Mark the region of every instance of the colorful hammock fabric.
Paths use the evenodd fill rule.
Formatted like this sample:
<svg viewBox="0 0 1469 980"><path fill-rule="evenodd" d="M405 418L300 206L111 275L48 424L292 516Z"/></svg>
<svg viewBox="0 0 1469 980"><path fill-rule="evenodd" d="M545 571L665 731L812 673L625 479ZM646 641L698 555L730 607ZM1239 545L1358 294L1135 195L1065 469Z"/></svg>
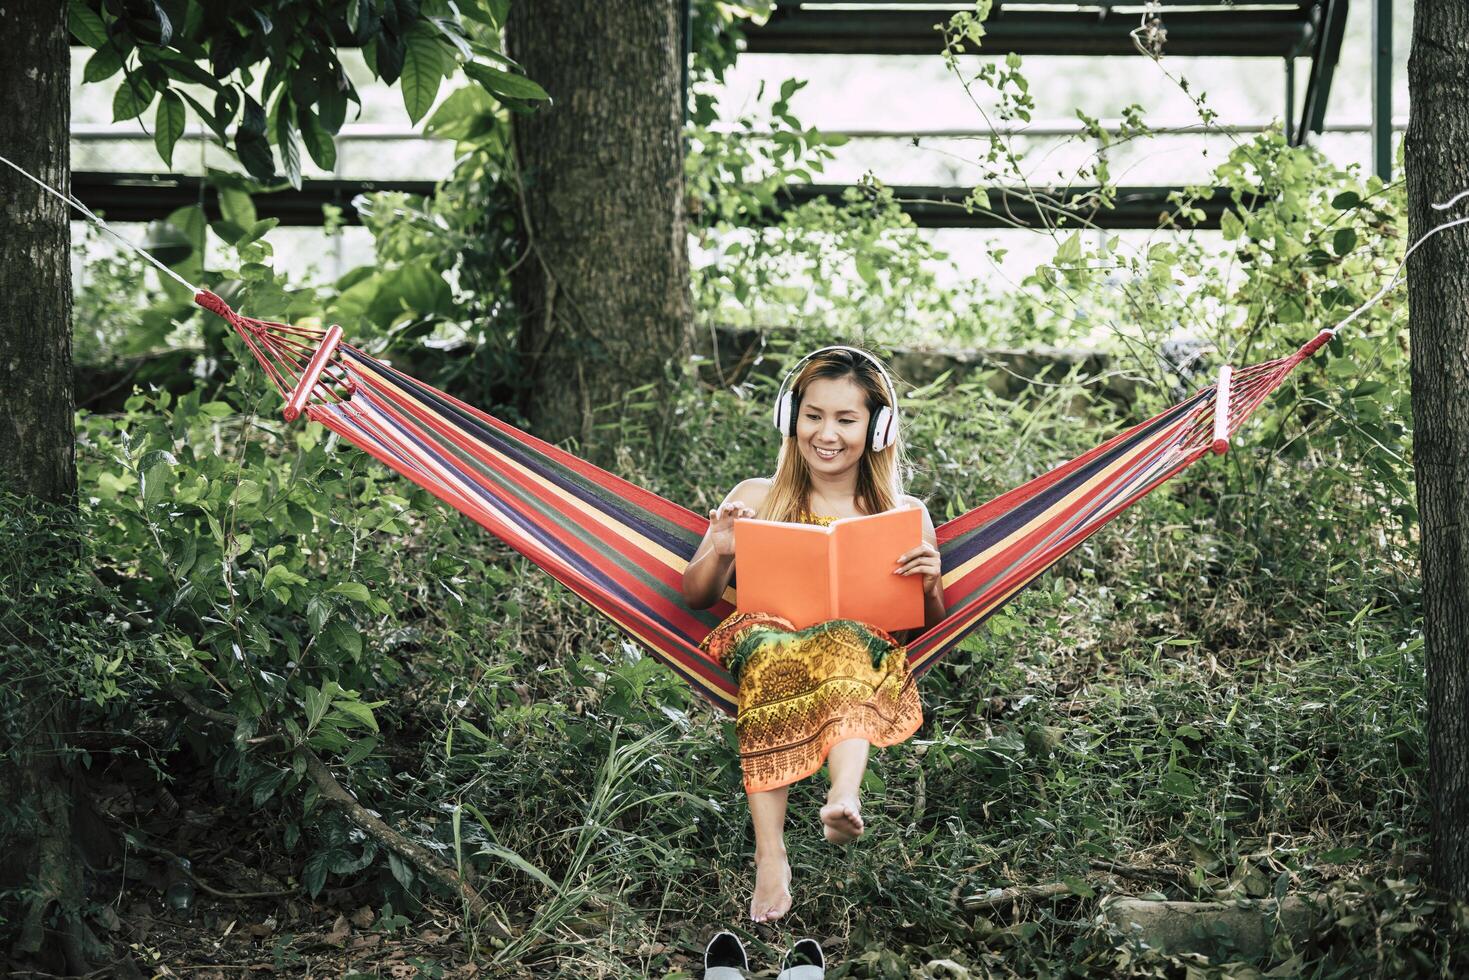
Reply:
<svg viewBox="0 0 1469 980"><path fill-rule="evenodd" d="M339 326L323 330L264 321L240 315L213 293L200 291L195 302L231 323L286 400L287 419L305 414L476 521L591 604L722 710L734 715L738 688L730 674L699 649L700 641L735 608L733 589L708 610L691 610L682 601L682 574L707 529L707 519L425 384L344 343ZM917 678L1015 594L1145 494L1211 451L1224 452L1229 437L1294 368L1329 340L1332 331L1324 331L1291 355L1238 370L1223 368L1218 382L1071 461L936 528L948 616L907 645L911 672Z"/></svg>

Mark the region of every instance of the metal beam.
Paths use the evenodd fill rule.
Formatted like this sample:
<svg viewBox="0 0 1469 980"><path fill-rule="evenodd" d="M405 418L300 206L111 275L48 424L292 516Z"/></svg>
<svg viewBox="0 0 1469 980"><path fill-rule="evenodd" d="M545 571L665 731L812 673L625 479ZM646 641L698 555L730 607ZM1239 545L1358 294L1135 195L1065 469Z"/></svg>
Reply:
<svg viewBox="0 0 1469 980"><path fill-rule="evenodd" d="M1392 0L1373 0L1372 33L1372 151L1374 172L1385 181L1391 180L1392 162L1392 70L1393 66L1392 37L1393 15Z"/></svg>
<svg viewBox="0 0 1469 980"><path fill-rule="evenodd" d="M164 218L179 208L199 204L201 177L171 175L78 171L72 173L72 194L93 211L103 212L110 221L150 221ZM381 181L306 179L299 190L291 189L251 195L259 218L279 218L283 226L320 226L324 223L322 205L331 204L343 208L342 220L349 225L362 223L351 201L357 194L381 191L392 191L431 196L437 183L430 180ZM204 181L203 198L206 215L211 221L221 217L215 189Z"/></svg>
<svg viewBox="0 0 1469 980"><path fill-rule="evenodd" d="M1103 209L1095 204L1095 187L1039 188L1032 192L1001 188L988 189L991 212L966 210L962 203L971 194L970 188L888 185L898 205L919 227L993 229L1021 227L1032 228L1061 225L1071 228L1094 227L1105 229L1155 229L1172 226L1217 230L1222 214L1232 206L1230 191L1217 187L1210 196L1194 203L1205 215L1198 224L1172 221L1177 208L1168 202L1170 195L1182 188L1163 186L1118 187L1113 207ZM778 197L771 213L818 198L841 204L847 185L788 184ZM1073 205L1068 202L1079 200L1088 203Z"/></svg>
<svg viewBox="0 0 1469 980"><path fill-rule="evenodd" d="M1285 138L1289 144L1294 144L1295 107L1295 59L1287 56L1284 60L1285 68L1285 107L1283 121Z"/></svg>
<svg viewBox="0 0 1469 980"><path fill-rule="evenodd" d="M942 50L942 35L934 28L956 12L951 9L827 9L811 7L779 7L765 25L745 27L748 53L935 54ZM1136 15L1095 7L1089 9L1001 8L987 20L982 53L1016 53L1024 55L1138 55L1130 33L1139 23ZM1163 13L1167 33L1166 54L1185 56L1241 56L1286 57L1310 41L1312 28L1308 7L1258 9L1221 6L1217 9L1186 9ZM966 47L968 53L980 53L982 49Z"/></svg>
<svg viewBox="0 0 1469 980"><path fill-rule="evenodd" d="M1095 187L1039 188L1034 193L998 188L988 190L993 213L966 210L962 204L972 191L965 187L889 185L901 209L921 228L985 228L1036 227L1062 225L1075 228L1090 226L1108 229L1155 229L1167 226L1175 210L1167 198L1180 188L1164 186L1117 187L1114 207L1101 209L1094 202ZM179 208L199 204L201 181L198 177L77 171L72 174L72 193L93 211L104 212L108 220L142 222L163 219ZM361 193L392 191L421 195L433 194L436 184L432 181L305 180L300 190L289 189L252 195L259 218L279 218L283 226L316 227L323 225L323 204L342 206L344 223L361 224L351 200ZM786 208L821 198L840 204L849 186L834 184L793 184L783 189L765 217L773 218ZM1220 189L1196 204L1205 214L1203 221L1187 227L1218 228L1221 214L1232 205L1228 191ZM214 220L220 216L215 189L205 182L203 198L207 218Z"/></svg>
<svg viewBox="0 0 1469 980"><path fill-rule="evenodd" d="M1335 69L1339 61L1347 14L1348 0L1325 0L1325 5L1315 8L1319 17L1312 54L1312 63L1302 107L1302 114L1294 135L1295 145L1304 144L1308 132L1321 133L1324 125L1326 108Z"/></svg>

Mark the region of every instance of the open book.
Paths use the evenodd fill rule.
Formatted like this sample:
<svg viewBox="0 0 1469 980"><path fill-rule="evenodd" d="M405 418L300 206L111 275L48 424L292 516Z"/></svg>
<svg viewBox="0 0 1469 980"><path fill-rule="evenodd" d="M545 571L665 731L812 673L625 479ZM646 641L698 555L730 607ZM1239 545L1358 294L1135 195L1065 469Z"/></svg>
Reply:
<svg viewBox="0 0 1469 980"><path fill-rule="evenodd" d="M734 525L737 611L762 612L788 618L798 630L830 619L852 619L893 632L925 625L922 575L896 576L897 558L922 543L922 511L911 507L834 521L829 527L753 519L737 519Z"/></svg>

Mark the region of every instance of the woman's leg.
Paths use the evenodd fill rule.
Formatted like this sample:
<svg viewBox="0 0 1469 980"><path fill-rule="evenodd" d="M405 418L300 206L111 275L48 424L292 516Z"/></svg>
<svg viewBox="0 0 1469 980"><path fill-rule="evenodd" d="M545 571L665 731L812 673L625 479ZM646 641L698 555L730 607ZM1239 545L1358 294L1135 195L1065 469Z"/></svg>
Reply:
<svg viewBox="0 0 1469 980"><path fill-rule="evenodd" d="M869 741L859 738L842 740L829 750L827 761L831 784L826 805L821 808L820 815L826 839L834 843L846 844L864 833L864 823L860 813L859 788L868 758Z"/></svg>
<svg viewBox="0 0 1469 980"><path fill-rule="evenodd" d="M768 791L749 793L748 798L756 842L756 882L750 910L752 920L758 922L771 921L785 914L791 908L790 873L783 836L788 794L788 786Z"/></svg>

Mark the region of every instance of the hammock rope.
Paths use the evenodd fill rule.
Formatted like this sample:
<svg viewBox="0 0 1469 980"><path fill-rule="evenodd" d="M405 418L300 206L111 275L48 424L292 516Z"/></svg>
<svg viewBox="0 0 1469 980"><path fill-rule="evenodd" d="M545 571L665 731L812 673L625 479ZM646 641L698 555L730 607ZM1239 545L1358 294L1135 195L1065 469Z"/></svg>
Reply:
<svg viewBox="0 0 1469 980"><path fill-rule="evenodd" d="M733 714L738 689L729 674L698 650L699 641L734 607L732 588L708 610L691 610L682 602L681 575L707 529L707 519L404 374L339 339L341 330L284 325L239 314L213 293L201 290L195 301L231 324L288 403L480 524L593 605L625 633L667 664L717 707ZM913 673L926 672L1010 598L1153 489L1212 451L1217 452L1290 372L1332 338L1324 329L1293 354L1220 374L1224 383L1203 387L1182 402L1121 433L1075 459L936 528L948 616L908 644Z"/></svg>
<svg viewBox="0 0 1469 980"><path fill-rule="evenodd" d="M691 610L682 603L681 576L708 527L707 519L425 384L341 341L341 329L294 326L241 315L214 293L194 286L111 228L83 205L0 155L1 161L67 204L195 294L195 303L230 323L283 398L288 419L304 413L475 521L582 597L724 712L735 714L737 688L729 673L698 650L699 641L735 607L732 588L709 610ZM1322 330L1291 355L1221 372L1219 381L1068 462L937 527L947 617L907 645L913 674L924 673L1003 604L1142 497L1210 452L1224 452L1232 435L1296 367L1397 286L1415 250L1440 232L1469 223L1463 216L1429 229L1407 249L1392 279L1339 323ZM1433 208L1444 211L1469 196L1468 190Z"/></svg>

